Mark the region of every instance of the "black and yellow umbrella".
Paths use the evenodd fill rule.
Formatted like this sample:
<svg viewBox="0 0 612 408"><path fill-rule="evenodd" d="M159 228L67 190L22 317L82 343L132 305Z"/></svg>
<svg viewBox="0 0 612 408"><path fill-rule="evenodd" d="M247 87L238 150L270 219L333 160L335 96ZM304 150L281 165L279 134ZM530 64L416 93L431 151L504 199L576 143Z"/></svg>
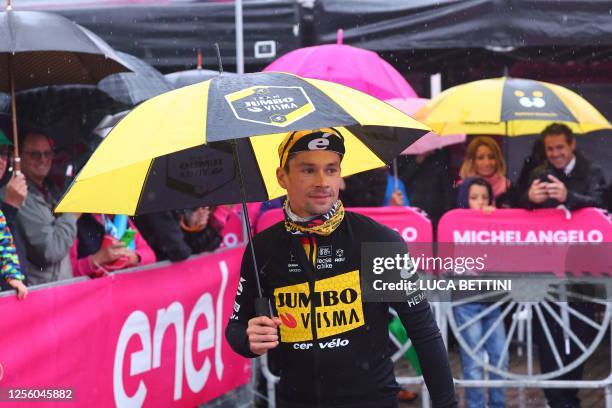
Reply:
<svg viewBox="0 0 612 408"><path fill-rule="evenodd" d="M276 182L276 169L280 165L276 149L289 132L333 127L344 138L345 150L342 167L344 176L383 166L430 129L386 103L350 88L321 80L301 78L292 74L267 72L245 75L220 75L211 80L171 91L142 103L114 127L89 160L56 208L57 212L84 212L134 215L149 212L217 204L242 203L248 237L252 237L246 206L246 201L264 201L286 194ZM262 296L254 249L250 246L259 296L254 302L257 315L270 315L269 301Z"/></svg>
<svg viewBox="0 0 612 408"><path fill-rule="evenodd" d="M465 134L476 134L517 136L540 133L547 125L553 122L564 123L576 133L587 133L597 130L610 128L610 123L588 102L577 94L564 87L549 83L525 79L503 77L499 78L479 80L449 88L431 100L413 116L424 122L440 135Z"/></svg>
<svg viewBox="0 0 612 408"><path fill-rule="evenodd" d="M275 173L278 164L277 147L288 132L333 127L344 137L346 149L342 170L345 176L385 165L417 139L429 131L427 127L387 104L351 88L321 80L302 78L291 74L266 72L242 75L221 75L209 81L178 89L148 100L129 113L108 135L91 157L57 207L57 212L85 212L135 215L150 212L207 205L238 203L242 201L239 162L244 177L246 201L264 201L286 194L277 183Z"/></svg>

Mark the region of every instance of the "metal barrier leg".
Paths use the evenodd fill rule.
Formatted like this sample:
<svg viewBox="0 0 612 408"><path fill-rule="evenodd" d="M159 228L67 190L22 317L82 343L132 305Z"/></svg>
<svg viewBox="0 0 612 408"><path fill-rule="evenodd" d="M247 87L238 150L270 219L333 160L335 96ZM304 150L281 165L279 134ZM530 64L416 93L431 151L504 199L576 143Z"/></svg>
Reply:
<svg viewBox="0 0 612 408"><path fill-rule="evenodd" d="M609 385L605 387L605 404L606 408L612 408L612 385Z"/></svg>
<svg viewBox="0 0 612 408"><path fill-rule="evenodd" d="M275 391L275 384L279 379L269 370L268 363L268 358L266 353L260 359L261 363L262 371L266 380L267 387L268 407L271 408L276 408Z"/></svg>
<svg viewBox="0 0 612 408"><path fill-rule="evenodd" d="M422 406L422 408L430 408L431 406L430 397L426 386L424 382L421 386Z"/></svg>

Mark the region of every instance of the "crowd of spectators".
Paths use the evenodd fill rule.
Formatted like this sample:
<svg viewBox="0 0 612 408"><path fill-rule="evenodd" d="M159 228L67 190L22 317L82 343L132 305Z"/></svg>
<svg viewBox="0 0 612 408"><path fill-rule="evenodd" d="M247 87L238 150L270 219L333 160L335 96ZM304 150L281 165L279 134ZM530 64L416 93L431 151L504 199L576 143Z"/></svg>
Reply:
<svg viewBox="0 0 612 408"><path fill-rule="evenodd" d="M83 275L96 277L115 270L166 260L177 262L199 253L213 251L223 244L221 233L230 210L226 207L202 207L140 215L131 219L124 215L84 214L55 214L53 210L63 190L50 176L54 161L54 147L52 139L40 132L30 130L24 133L21 142L22 151L21 172L13 171L11 139L0 131L0 195L4 224L0 222L9 240L4 248L3 271L2 289L15 289L21 298L27 294L26 285L46 283ZM507 167L498 142L491 137L479 136L471 138L459 169L453 178L449 149L440 149L414 156L398 156L394 173L385 167L346 177L341 197L346 207L391 206L415 206L428 214L435 229L440 217L448 210L459 207L470 208L471 189L477 187L490 203L482 206L482 210L490 213L496 208L550 208L563 206L568 210L609 205L612 187L607 188L602 169L579 152L576 139L568 127L561 124L552 124L543 130L541 137L534 143L532 154L525 160L516 184L507 178ZM260 212L281 206L279 199L262 204ZM463 188L468 180L471 188ZM8 267L12 259L16 266Z"/></svg>
<svg viewBox="0 0 612 408"><path fill-rule="evenodd" d="M53 210L63 190L49 177L54 163L53 139L38 131L24 132L21 142L21 172L15 170L10 139L0 130L0 269L2 290L15 290L20 300L28 296L27 286L57 281L77 276L99 277L116 270L162 261L180 262L195 254L213 251L222 245L221 231L233 209L227 206L194 208L146 214L131 218L126 215L90 214L55 214ZM602 169L579 152L577 140L570 129L563 124L552 124L544 129L525 162L516 183L512 183L507 176L507 167L499 145L492 137L478 136L471 138L457 174L453 177L449 149L441 149L414 156L398 156L394 173L385 167L346 177L341 197L346 207L391 206L415 206L427 212L435 229L442 215L452 208L466 208L491 214L498 208L553 208L561 206L570 211L586 207L612 207L612 185L607 188ZM493 364L506 368L508 361L499 362L499 352L506 339L504 327L500 325L484 346ZM499 316L499 309L472 325L465 340L475 344ZM551 389L544 391L551 406L577 403L576 390ZM480 303L465 303L454 310L455 319L461 324L482 313L487 305ZM540 351L539 358L543 370L554 370L555 359L542 334L536 337ZM461 353L464 378L482 379L482 369L465 353ZM485 395L481 389L469 388L466 395L469 406L481 406ZM489 389L489 406L504 406L503 389ZM573 322L574 331L581 340L587 341L592 334L578 322ZM258 213L282 206L282 198L262 204ZM565 379L581 379L583 366L577 366ZM585 316L592 316L593 312L585 302L577 306ZM552 333L556 342L562 334Z"/></svg>

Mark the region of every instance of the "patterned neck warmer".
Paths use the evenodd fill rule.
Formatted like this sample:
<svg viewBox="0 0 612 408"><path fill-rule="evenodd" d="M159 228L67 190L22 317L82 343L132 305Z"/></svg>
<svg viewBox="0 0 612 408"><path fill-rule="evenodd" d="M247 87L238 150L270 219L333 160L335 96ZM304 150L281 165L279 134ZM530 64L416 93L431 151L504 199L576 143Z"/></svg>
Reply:
<svg viewBox="0 0 612 408"><path fill-rule="evenodd" d="M328 212L324 214L307 219L304 219L297 216L291 211L288 200L285 200L283 208L285 216L285 228L290 234L301 235L311 233L324 236L328 236L339 226L343 219L345 213L343 205L341 201L337 200Z"/></svg>

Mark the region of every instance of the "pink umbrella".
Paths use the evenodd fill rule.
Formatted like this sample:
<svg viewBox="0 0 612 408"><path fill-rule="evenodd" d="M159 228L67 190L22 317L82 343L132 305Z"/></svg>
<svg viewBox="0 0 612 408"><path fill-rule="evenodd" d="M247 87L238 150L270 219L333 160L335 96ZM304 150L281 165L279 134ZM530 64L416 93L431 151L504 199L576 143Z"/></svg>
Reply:
<svg viewBox="0 0 612 408"><path fill-rule="evenodd" d="M440 136L433 132L430 132L423 136L401 153L403 155L416 155L425 153L429 151L451 145L465 142L466 138L466 134ZM394 99L386 100L387 103L395 107L408 115L412 115L419 109L429 101L429 99L423 98L409 98L407 99Z"/></svg>
<svg viewBox="0 0 612 408"><path fill-rule="evenodd" d="M263 70L268 71L287 72L305 77L325 80L345 85L383 100L395 98L416 98L417 94L400 73L376 53L371 51L342 44L342 30L338 30L338 43L302 48L290 52L277 59Z"/></svg>

